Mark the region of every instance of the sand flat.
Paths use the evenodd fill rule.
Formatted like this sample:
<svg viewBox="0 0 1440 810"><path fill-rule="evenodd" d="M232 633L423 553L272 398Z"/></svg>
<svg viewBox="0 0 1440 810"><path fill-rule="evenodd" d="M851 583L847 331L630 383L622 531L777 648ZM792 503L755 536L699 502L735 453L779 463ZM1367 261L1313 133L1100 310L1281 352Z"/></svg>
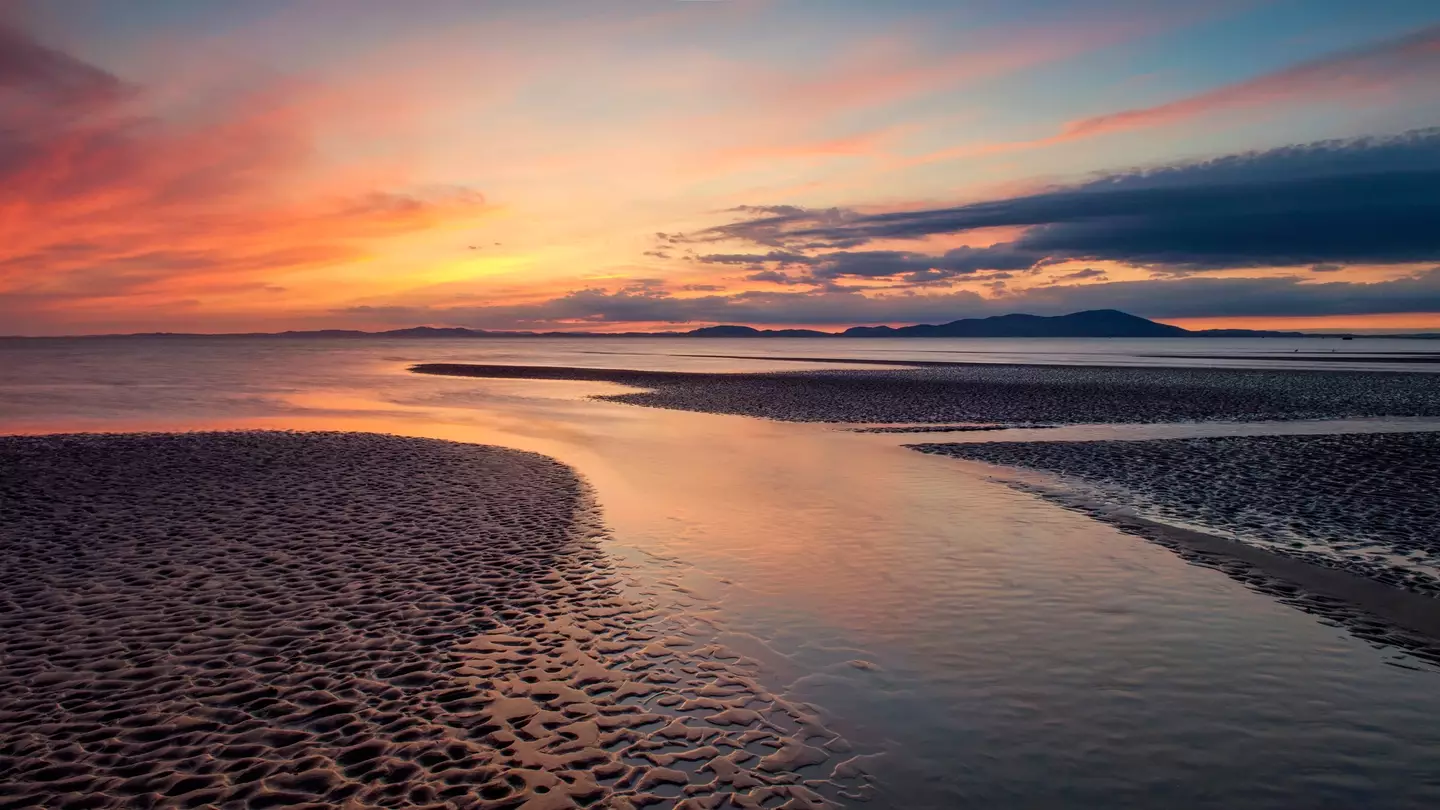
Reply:
<svg viewBox="0 0 1440 810"><path fill-rule="evenodd" d="M1407 432L1270 436L1229 436L1133 441L1097 441L938 443L911 445L922 452L1049 471L1095 486L1099 495L1147 510L1159 517L1212 528L1317 564L1348 568L1385 582L1431 594L1440 594L1440 506L1433 495L1440 486L1440 432Z"/></svg>
<svg viewBox="0 0 1440 810"><path fill-rule="evenodd" d="M984 364L887 370L833 370L751 373L713 373L560 367L429 363L410 367L417 373L488 378L605 381L635 386L648 390L597 397L606 400L653 407L750 416L797 422L900 423L1160 423L1182 421L1254 421L1394 416L1440 417L1440 378L1423 374L1382 371L1339 371Z"/></svg>
<svg viewBox="0 0 1440 810"><path fill-rule="evenodd" d="M1233 436L1137 440L928 443L910 446L923 452L1055 475L1051 480L1012 479L1009 483L1160 540L1194 561L1213 565L1302 607L1338 619L1366 638L1423 650L1417 654L1434 660L1440 645L1440 507L1433 496L1440 486L1440 432ZM1423 635L1420 639L1404 637L1328 602L1338 598L1385 621Z"/></svg>
<svg viewBox="0 0 1440 810"><path fill-rule="evenodd" d="M834 796L866 787L828 752L847 748L809 709L768 691L752 662L691 635L685 621L627 597L600 544L603 533L585 487L569 468L536 454L430 440L366 434L235 433L0 438L0 544L6 559L0 580L0 777L3 807L455 807L497 808L711 806L723 792L743 806L829 807Z"/></svg>

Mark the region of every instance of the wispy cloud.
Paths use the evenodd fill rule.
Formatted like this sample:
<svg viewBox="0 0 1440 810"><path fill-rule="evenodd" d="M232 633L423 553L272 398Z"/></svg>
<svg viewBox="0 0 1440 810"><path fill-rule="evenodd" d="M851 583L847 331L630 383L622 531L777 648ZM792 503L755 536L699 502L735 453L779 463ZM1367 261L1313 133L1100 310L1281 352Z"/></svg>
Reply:
<svg viewBox="0 0 1440 810"><path fill-rule="evenodd" d="M1307 61L1294 66L1165 103L1092 116L1067 122L1055 134L1032 140L986 142L965 144L908 159L905 164L924 164L959 158L977 158L1062 144L1113 133L1171 126L1226 112L1265 110L1271 112L1295 104L1349 102L1368 103L1391 98L1398 92L1440 97L1440 24L1393 39Z"/></svg>
<svg viewBox="0 0 1440 810"><path fill-rule="evenodd" d="M909 29L886 32L853 44L810 71L758 71L752 79L756 98L781 109L799 111L809 116L834 114L901 103L921 96L938 94L1044 65L1053 64L1149 34L1192 19L1194 15L1155 10L1139 12L1132 8L1121 15L1096 7L1088 14L1056 21L967 29L954 36L943 52L936 53L921 44L931 32Z"/></svg>
<svg viewBox="0 0 1440 810"><path fill-rule="evenodd" d="M1420 82L1429 83L1432 91L1440 84L1440 24L1401 37L1310 61L1276 72L1161 105L1133 109L1077 120L1066 124L1059 137L1063 139L1082 138L1109 132L1175 124L1219 111L1254 108L1314 99L1330 101L1391 90L1400 85Z"/></svg>
<svg viewBox="0 0 1440 810"><path fill-rule="evenodd" d="M729 64L732 74L716 94L722 98L733 93L732 103L686 124L691 130L728 132L742 143L698 156L697 165L719 172L773 165L778 162L863 157L893 161L904 138L925 129L909 112L905 123L837 137L828 131L838 122L895 109L925 99L939 99L1026 71L1053 66L1217 13L1216 9L1105 8L1097 3L1083 14L1051 15L1048 20L960 29L941 42L933 41L934 32L907 27L881 32L842 48L815 64ZM953 120L968 114L949 101L940 112L923 114Z"/></svg>

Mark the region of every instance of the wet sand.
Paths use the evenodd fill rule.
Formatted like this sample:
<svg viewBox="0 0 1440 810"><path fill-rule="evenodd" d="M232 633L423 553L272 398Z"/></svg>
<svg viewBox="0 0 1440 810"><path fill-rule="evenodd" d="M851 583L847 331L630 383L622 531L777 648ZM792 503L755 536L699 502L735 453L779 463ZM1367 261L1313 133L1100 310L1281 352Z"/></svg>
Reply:
<svg viewBox="0 0 1440 810"><path fill-rule="evenodd" d="M995 467L905 450L901 442L1148 437L1361 430L1435 424L1435 419L1066 426L1056 430L962 433L916 438L588 400L588 395L623 392L617 386L421 376L403 371L407 364L435 360L563 366L586 364L533 341L521 352L437 341L399 346L328 342L200 344L176 341L159 353L135 342L74 344L7 353L0 381L0 420L17 432L335 428L522 448L565 461L592 483L615 533L601 541L621 593L660 612L642 623L647 634L717 642L763 663L757 681L773 693L810 704L860 752L885 751L864 763L875 773L874 798L865 807L1167 807L1275 810L1297 806L1427 808L1438 806L1435 665L1297 610L1283 594L1264 595L1233 571L1185 564L1189 557L992 480ZM735 370L709 363L671 367L678 369ZM824 776L830 763L800 770Z"/></svg>
<svg viewBox="0 0 1440 810"><path fill-rule="evenodd" d="M1434 652L1440 632L1440 511L1427 494L1440 489L1440 432L1292 436L1230 436L1148 441L989 441L908 445L920 451L1068 476L1062 486L1022 485L1061 503L1160 541L1191 561L1208 564L1291 604L1328 616L1366 639ZM464 376L602 380L643 387L646 391L598 397L630 404L765 417L785 421L839 421L880 426L851 428L852 432L988 434L1072 424L1159 424L1189 421L1274 422L1338 418L1432 416L1440 411L1440 386L1428 375L1386 372L979 365L892 371L823 371L723 374L441 364L411 367L419 373Z"/></svg>
<svg viewBox="0 0 1440 810"><path fill-rule="evenodd" d="M325 807L622 808L650 804L820 807L868 791L860 759L808 709L768 690L754 662L704 639L694 622L627 597L599 542L604 533L586 488L570 469L540 455L482 446L362 434L241 433L0 437L0 545L6 561L0 582L0 807Z"/></svg>
<svg viewBox="0 0 1440 810"><path fill-rule="evenodd" d="M1372 363L1440 363L1440 353L1425 352L1375 353L1351 352L1293 352L1276 354L1142 354L1137 357L1160 359L1296 361ZM678 357L705 358L783 362L880 366L925 367L947 368L989 364L974 360L947 361L906 359L889 359L869 357L856 358L719 354L673 354ZM1123 368L1128 366L1111 366Z"/></svg>
<svg viewBox="0 0 1440 810"><path fill-rule="evenodd" d="M917 450L1003 465L1042 470L1078 479L1107 500L1134 507L1157 518L1215 529L1311 563L1350 570L1395 586L1440 596L1440 581L1433 573L1440 568L1440 505L1433 496L1440 488L1440 433L1374 433L1306 436L1214 437L1152 441L1002 442L911 445Z"/></svg>
<svg viewBox="0 0 1440 810"><path fill-rule="evenodd" d="M606 381L647 389L602 397L611 401L662 408L753 416L785 421L871 423L1157 423L1183 421L1252 421L1395 416L1440 416L1440 383L1431 375L1380 371L1348 372L1339 371L1063 366L978 365L900 370L834 370L733 374L523 366L455 364L420 364L410 368L417 373L491 378Z"/></svg>
<svg viewBox="0 0 1440 810"><path fill-rule="evenodd" d="M1422 353L1416 352L1381 354L1364 354L1356 352L1312 353L1231 355L1180 355L1187 359L1285 361L1304 362L1396 363L1440 363L1440 353ZM1144 355L1145 357L1162 358L1177 357L1174 355Z"/></svg>
<svg viewBox="0 0 1440 810"><path fill-rule="evenodd" d="M1058 427L1051 425L1017 425L995 424L959 425L904 425L852 428L850 432L859 433L882 434L954 433L985 433L999 431L1047 429Z"/></svg>
<svg viewBox="0 0 1440 810"><path fill-rule="evenodd" d="M1440 631L1440 508L1432 494L1440 489L1440 432L1272 436L1234 436L1128 441L989 442L910 445L922 452L1053 474L1054 479L1011 478L1010 483L1165 543L1190 559L1223 569L1242 580L1308 609L1341 620L1364 637L1408 647L1425 646L1436 661ZM1398 636L1329 600L1340 599L1389 623L1426 636L1429 642Z"/></svg>

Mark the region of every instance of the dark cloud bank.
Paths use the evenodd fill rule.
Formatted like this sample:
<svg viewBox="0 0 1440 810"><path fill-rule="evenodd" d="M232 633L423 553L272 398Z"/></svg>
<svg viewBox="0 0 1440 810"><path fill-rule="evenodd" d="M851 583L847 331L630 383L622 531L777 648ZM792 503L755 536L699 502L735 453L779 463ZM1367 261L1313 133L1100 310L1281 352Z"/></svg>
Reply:
<svg viewBox="0 0 1440 810"><path fill-rule="evenodd" d="M1440 130L1413 131L1393 138L1331 141L1225 157L1195 163L1107 175L1082 184L1019 197L944 208L866 215L838 210L769 209L756 216L694 234L694 242L736 240L773 247L769 253L709 255L702 260L727 263L756 262L820 268L830 275L890 276L914 269L886 265L907 255L849 250L880 240L913 239L1003 226L1028 228L1018 240L987 248L962 248L932 259L931 269L958 275L986 269L1004 270L1066 260L1102 260L1185 269L1428 262L1440 256ZM831 253L813 253L822 248L841 249ZM912 254L911 265L924 261Z"/></svg>
<svg viewBox="0 0 1440 810"><path fill-rule="evenodd" d="M744 219L692 234L658 234L663 245L747 243L751 249L701 254L697 261L744 271L744 279L782 284L785 289L677 298L660 289L584 290L535 305L441 310L403 308L350 310L395 323L444 320L496 327L528 327L562 320L601 323L633 321L777 324L845 324L875 322L933 322L1010 312L1061 314L1085 309L1114 308L1153 318L1440 313L1440 267L1396 279L1367 283L1344 279L1345 266L1440 262L1440 132L1439 127L1391 137L1324 142L1115 174L1026 196L934 209L867 215L844 209L811 210L792 206L747 206L734 211ZM997 280L1067 261L1111 261L1152 268L1164 275L1151 280L1104 282L1093 268L1071 272L1045 285L991 297L939 287L958 279ZM917 251L866 249L873 242L923 238L997 226L1025 227L1017 240L984 248L962 247L936 256ZM1196 276L1202 270L1295 266L1293 277ZM843 283L855 279L890 281L891 290L865 295Z"/></svg>

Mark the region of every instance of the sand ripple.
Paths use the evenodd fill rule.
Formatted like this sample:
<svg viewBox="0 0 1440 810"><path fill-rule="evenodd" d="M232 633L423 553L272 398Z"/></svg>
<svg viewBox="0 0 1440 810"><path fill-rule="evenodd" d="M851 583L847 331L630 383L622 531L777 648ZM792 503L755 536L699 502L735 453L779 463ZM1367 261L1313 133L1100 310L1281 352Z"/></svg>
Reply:
<svg viewBox="0 0 1440 810"><path fill-rule="evenodd" d="M565 466L533 454L446 442L352 434L229 433L0 438L0 662L0 807L392 807L541 808L594 807L822 807L869 790L854 762L831 754L848 748L810 709L766 690L753 663L705 640L688 619L627 598L596 540L603 534L582 482Z"/></svg>
<svg viewBox="0 0 1440 810"><path fill-rule="evenodd" d="M786 421L876 423L1156 423L1195 420L1242 421L1390 416L1440 416L1440 387L1435 376L1414 373L1134 367L978 365L877 371L845 370L729 374L462 364L424 364L411 367L415 372L456 376L611 381L650 390L598 397L618 402L683 410L756 416Z"/></svg>
<svg viewBox="0 0 1440 810"><path fill-rule="evenodd" d="M1002 442L910 445L924 452L1059 474L1059 482L1020 477L1004 479L1011 484L1160 542L1194 563L1217 568L1254 588L1328 619L1370 642L1406 648L1422 659L1440 663L1440 506L1432 495L1440 488L1440 433L1373 433L1367 434L1242 436L1130 441Z"/></svg>
<svg viewBox="0 0 1440 810"><path fill-rule="evenodd" d="M1220 530L1315 563L1349 569L1389 584L1440 595L1440 506L1433 494L1440 490L1440 432L1321 435L1241 436L1135 441L1006 442L914 445L919 450L981 461L1039 469L1076 478L1098 487L1108 499L1118 499L1158 516Z"/></svg>

